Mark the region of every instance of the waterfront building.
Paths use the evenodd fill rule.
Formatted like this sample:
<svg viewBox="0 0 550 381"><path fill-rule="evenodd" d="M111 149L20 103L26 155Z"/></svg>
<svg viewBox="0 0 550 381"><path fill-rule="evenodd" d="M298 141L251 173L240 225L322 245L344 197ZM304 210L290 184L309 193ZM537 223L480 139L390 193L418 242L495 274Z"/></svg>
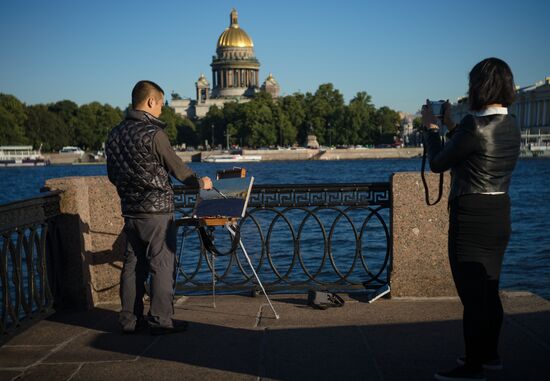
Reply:
<svg viewBox="0 0 550 381"><path fill-rule="evenodd" d="M212 59L212 80L211 84L202 73L196 83L196 99L172 99L171 106L176 113L193 119L204 117L212 105L222 108L226 102L248 102L258 91L266 91L275 98L279 97L280 89L279 85L271 73L261 86L259 73L260 63L255 54L253 41L239 24L237 11L233 9L230 14L230 25L222 32L217 41L216 54Z"/></svg>
<svg viewBox="0 0 550 381"><path fill-rule="evenodd" d="M43 166L49 164L49 160L44 157L41 152L41 146L38 150L34 150L32 146L0 146L0 166L4 167L7 166Z"/></svg>
<svg viewBox="0 0 550 381"><path fill-rule="evenodd" d="M516 120L522 131L522 142L524 147L529 151L543 153L547 155L550 150L550 77L546 77L544 81L540 81L532 85L518 89L516 100L512 106L510 112L516 115Z"/></svg>

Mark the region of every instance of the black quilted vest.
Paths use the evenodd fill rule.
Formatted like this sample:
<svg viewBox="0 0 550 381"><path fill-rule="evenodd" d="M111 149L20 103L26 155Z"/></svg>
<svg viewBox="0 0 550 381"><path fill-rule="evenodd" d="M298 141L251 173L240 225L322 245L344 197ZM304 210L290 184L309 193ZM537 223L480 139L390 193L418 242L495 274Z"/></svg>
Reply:
<svg viewBox="0 0 550 381"><path fill-rule="evenodd" d="M161 213L172 213L174 209L174 197L169 174L159 161L153 149L153 140L155 135L164 128L165 124L151 115L142 111L130 110L124 120L109 133L106 148L108 178L116 187L121 200L122 214Z"/></svg>

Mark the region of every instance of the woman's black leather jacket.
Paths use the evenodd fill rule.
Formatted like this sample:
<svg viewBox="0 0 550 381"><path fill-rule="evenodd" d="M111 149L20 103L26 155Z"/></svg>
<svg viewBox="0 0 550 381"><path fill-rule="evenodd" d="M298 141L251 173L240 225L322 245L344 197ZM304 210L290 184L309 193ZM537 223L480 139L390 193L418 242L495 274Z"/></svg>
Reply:
<svg viewBox="0 0 550 381"><path fill-rule="evenodd" d="M447 136L448 140L443 147L438 132L433 130L426 131L424 135L424 143L426 147L431 170L438 173L451 169L451 188L449 200L461 195L478 193L501 192L508 192L512 172L515 167L520 151L520 130L516 125L515 118L510 115L497 114L485 116L479 116L467 115Z"/></svg>

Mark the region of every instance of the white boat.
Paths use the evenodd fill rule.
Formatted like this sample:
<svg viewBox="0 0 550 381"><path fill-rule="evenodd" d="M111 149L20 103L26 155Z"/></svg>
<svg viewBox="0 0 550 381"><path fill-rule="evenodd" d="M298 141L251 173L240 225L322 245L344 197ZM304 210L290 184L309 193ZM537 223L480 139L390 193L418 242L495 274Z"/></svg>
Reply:
<svg viewBox="0 0 550 381"><path fill-rule="evenodd" d="M43 157L40 150L33 150L33 146L0 146L0 166L44 166L49 164L49 160Z"/></svg>
<svg viewBox="0 0 550 381"><path fill-rule="evenodd" d="M83 156L85 152L80 148L79 147L71 146L65 146L58 152L61 154L71 154L76 155Z"/></svg>
<svg viewBox="0 0 550 381"><path fill-rule="evenodd" d="M201 162L216 163L220 163L241 162L250 162L261 161L262 157L259 155L248 155L244 156L239 154L226 154L222 155L211 155L203 158Z"/></svg>

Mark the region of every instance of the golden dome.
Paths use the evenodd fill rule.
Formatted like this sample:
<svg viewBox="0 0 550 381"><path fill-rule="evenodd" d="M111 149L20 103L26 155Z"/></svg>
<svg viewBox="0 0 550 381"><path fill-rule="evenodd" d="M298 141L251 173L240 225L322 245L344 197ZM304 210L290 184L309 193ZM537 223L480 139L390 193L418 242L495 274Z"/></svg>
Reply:
<svg viewBox="0 0 550 381"><path fill-rule="evenodd" d="M217 48L230 47L249 48L253 48L253 43L251 39L245 31L239 27L238 22L238 16L237 12L234 8L230 15L230 25L220 36L217 43Z"/></svg>

